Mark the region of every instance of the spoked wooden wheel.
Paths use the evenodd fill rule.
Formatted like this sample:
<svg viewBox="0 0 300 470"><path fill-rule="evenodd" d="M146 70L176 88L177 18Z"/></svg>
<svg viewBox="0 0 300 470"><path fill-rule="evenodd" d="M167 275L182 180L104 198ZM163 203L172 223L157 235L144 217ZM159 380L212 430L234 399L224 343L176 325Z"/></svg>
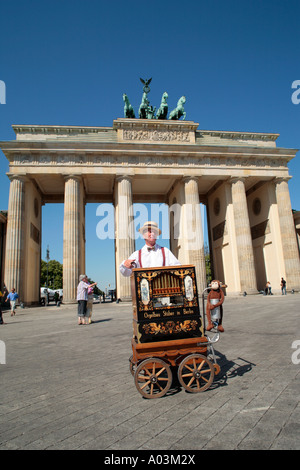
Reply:
<svg viewBox="0 0 300 470"><path fill-rule="evenodd" d="M136 366L133 361L133 355L131 355L129 359L129 369L132 376L134 376L135 370L136 370Z"/></svg>
<svg viewBox="0 0 300 470"><path fill-rule="evenodd" d="M138 391L146 398L157 398L161 397L166 394L170 387L172 382L172 373L169 365L160 359L153 358L149 358L140 363L137 368L134 375L135 379L135 384Z"/></svg>
<svg viewBox="0 0 300 470"><path fill-rule="evenodd" d="M181 384L187 391L196 393L197 392L201 392L209 388L213 381L214 377L214 367L210 360L204 356L200 354L194 354L187 356L180 364L178 370L178 377Z"/></svg>

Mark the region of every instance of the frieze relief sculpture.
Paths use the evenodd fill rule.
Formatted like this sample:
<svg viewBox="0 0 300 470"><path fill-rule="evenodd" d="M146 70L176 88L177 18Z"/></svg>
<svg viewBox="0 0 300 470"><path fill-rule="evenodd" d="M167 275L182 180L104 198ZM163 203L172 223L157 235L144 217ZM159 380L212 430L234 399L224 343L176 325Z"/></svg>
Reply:
<svg viewBox="0 0 300 470"><path fill-rule="evenodd" d="M153 141L171 141L188 142L190 141L190 137L188 132L178 131L170 131L172 132L164 131L159 131L155 130L151 131L145 130L130 130L124 129L123 136L124 140L130 140Z"/></svg>
<svg viewBox="0 0 300 470"><path fill-rule="evenodd" d="M98 164L104 166L118 165L122 164L134 166L139 165L144 165L145 161L144 157L121 157L124 158L109 155L84 157L81 155L64 155L66 154L41 156L39 155L26 155L18 154L14 156L11 166L19 165L26 166L42 166L56 165L60 166L79 165L91 165ZM184 167L197 165L206 166L216 166L224 168L248 168L252 166L263 168L286 168L287 164L283 159L275 160L276 159L261 160L254 157L252 158L232 157L226 160L215 156L202 156L178 158L174 161L170 156L169 162L165 156L151 159L151 166L158 166L166 164L184 166ZM154 140L188 141L189 137L188 133L180 132L146 131L124 130L124 138L128 140Z"/></svg>
<svg viewBox="0 0 300 470"><path fill-rule="evenodd" d="M151 106L148 98L148 94L150 91L149 85L152 79L152 78L143 80L145 79L140 78L140 81L144 84L143 91L142 100L139 109L138 113L140 119L167 119L168 109L168 93L164 92L162 96L161 103L156 114L156 107ZM184 105L186 101L185 96L182 96L178 101L176 108L171 112L168 119L173 120L179 120L182 116L184 121L186 117L186 113L184 110ZM127 94L123 93L124 109L124 118L135 118L135 114L132 106L129 101Z"/></svg>

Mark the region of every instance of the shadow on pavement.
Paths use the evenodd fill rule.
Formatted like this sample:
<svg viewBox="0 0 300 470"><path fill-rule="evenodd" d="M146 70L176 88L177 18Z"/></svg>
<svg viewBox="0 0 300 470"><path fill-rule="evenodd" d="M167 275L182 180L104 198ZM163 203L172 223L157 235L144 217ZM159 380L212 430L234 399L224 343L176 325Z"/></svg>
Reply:
<svg viewBox="0 0 300 470"><path fill-rule="evenodd" d="M223 386L227 386L227 381L238 376L242 376L246 373L250 372L252 368L257 365L245 359L238 357L236 361L231 361L227 359L225 355L215 350L215 353L217 358L217 362L221 369L218 375L215 375L215 378L211 388L217 388ZM238 361L242 363L236 362Z"/></svg>

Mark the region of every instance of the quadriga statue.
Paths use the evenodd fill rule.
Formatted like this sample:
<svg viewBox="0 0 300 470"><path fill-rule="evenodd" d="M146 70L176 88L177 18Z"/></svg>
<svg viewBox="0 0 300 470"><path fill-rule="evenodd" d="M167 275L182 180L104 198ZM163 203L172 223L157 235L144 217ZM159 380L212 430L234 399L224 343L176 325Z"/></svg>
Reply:
<svg viewBox="0 0 300 470"><path fill-rule="evenodd" d="M162 98L161 103L156 115L156 119L167 119L168 107L167 98L168 100L168 93L166 92L164 92L162 96Z"/></svg>
<svg viewBox="0 0 300 470"><path fill-rule="evenodd" d="M124 105L124 117L127 118L135 118L135 114L133 108L130 103L127 95L124 92L123 96L123 100L125 104Z"/></svg>
<svg viewBox="0 0 300 470"><path fill-rule="evenodd" d="M186 101L186 100L185 96L183 96L178 100L177 107L170 113L169 118L169 119L173 120L177 120L180 119L181 116L183 116L183 120L185 120L186 114L186 113L184 110L184 105Z"/></svg>

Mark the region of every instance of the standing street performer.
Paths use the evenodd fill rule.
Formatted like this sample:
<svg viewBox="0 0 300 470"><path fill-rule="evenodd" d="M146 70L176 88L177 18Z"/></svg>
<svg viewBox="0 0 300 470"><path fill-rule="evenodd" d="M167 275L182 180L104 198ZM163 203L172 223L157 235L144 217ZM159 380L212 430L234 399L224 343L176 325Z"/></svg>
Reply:
<svg viewBox="0 0 300 470"><path fill-rule="evenodd" d="M130 255L129 259L123 261L120 266L120 273L125 276L131 276L133 268L141 268L156 267L180 265L181 264L168 248L159 246L156 242L157 237L161 234L161 230L158 228L158 224L152 221L148 221L140 228L139 232L143 235L145 242L144 247L140 250L135 251L134 253Z"/></svg>

